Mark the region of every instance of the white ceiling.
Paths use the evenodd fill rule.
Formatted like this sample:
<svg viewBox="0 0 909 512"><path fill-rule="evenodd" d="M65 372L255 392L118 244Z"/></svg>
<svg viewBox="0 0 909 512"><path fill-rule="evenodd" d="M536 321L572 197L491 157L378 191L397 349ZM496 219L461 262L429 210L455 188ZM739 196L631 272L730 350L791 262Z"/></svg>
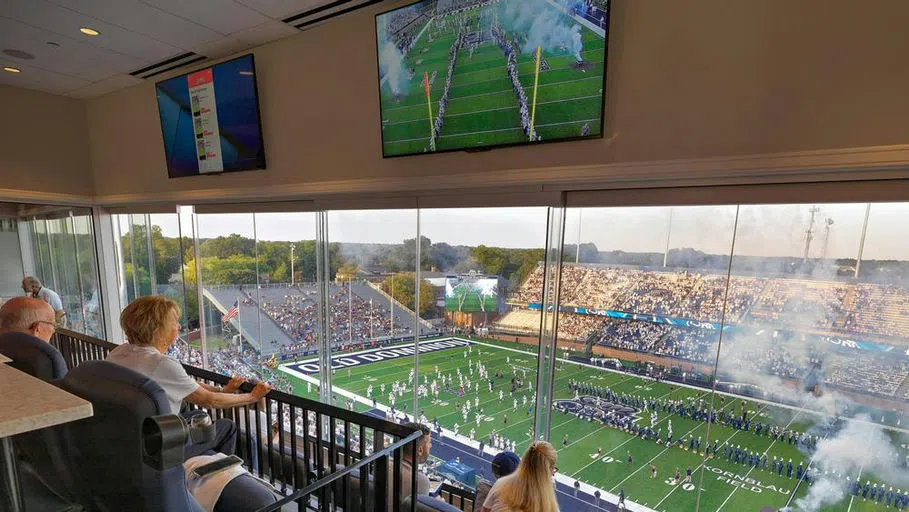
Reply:
<svg viewBox="0 0 909 512"><path fill-rule="evenodd" d="M0 0L0 50L15 49L34 54L35 60L23 60L0 53L0 67L10 66L22 69L21 73L0 72L0 84L80 98L88 98L143 82L128 73L190 51L211 58L218 58L298 33L297 29L279 20L330 2L323 0ZM79 30L83 26L100 31L100 36L85 36ZM47 42L59 43L56 47Z"/></svg>

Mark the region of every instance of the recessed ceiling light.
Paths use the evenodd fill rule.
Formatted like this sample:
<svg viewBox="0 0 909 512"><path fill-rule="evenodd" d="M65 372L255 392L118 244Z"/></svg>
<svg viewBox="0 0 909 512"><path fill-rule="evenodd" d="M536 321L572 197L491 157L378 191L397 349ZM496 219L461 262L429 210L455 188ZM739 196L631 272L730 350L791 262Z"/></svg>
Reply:
<svg viewBox="0 0 909 512"><path fill-rule="evenodd" d="M7 72L14 73L20 73L21 71L20 69L13 67L3 67L3 70Z"/></svg>
<svg viewBox="0 0 909 512"><path fill-rule="evenodd" d="M79 29L81 33L91 36L97 36L101 33L96 30L88 27L83 27Z"/></svg>

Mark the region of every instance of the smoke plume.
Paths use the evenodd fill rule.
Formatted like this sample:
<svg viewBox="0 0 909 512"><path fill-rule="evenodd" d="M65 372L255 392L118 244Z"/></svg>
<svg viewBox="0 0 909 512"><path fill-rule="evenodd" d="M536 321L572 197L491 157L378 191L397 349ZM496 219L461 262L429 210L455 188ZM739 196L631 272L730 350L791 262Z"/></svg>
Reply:
<svg viewBox="0 0 909 512"><path fill-rule="evenodd" d="M525 34L526 38L521 45L522 52L529 54L535 52L538 46L549 52L568 51L580 61L583 48L581 34L582 28L562 12L555 10L546 0L529 0L521 2L507 2L502 12L501 21L504 28L509 32Z"/></svg>
<svg viewBox="0 0 909 512"><path fill-rule="evenodd" d="M386 82L394 95L400 95L405 89L410 77L408 69L404 62L405 56L403 52L388 38L388 31L387 22L384 17L378 17L377 35L378 39L377 43L379 51L379 64L381 79L382 82Z"/></svg>
<svg viewBox="0 0 909 512"><path fill-rule="evenodd" d="M806 512L814 512L824 505L839 502L847 493L847 483L834 474L858 476L858 474L871 475L877 480L882 480L890 484L904 486L909 485L909 473L901 468L897 450L881 427L870 422L871 418L865 415L858 415L854 419L860 421L850 421L835 436L819 441L812 464L816 467L822 468L827 472L811 485L806 496L795 501L795 510Z"/></svg>

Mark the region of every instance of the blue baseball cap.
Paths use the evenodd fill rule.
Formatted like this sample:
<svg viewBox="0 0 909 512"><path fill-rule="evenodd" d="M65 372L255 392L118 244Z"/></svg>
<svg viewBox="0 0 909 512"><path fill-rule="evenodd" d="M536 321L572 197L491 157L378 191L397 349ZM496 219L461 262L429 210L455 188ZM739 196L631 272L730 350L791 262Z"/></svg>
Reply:
<svg viewBox="0 0 909 512"><path fill-rule="evenodd" d="M520 462L520 458L516 453L509 451L502 451L495 456L492 461L492 473L498 477L506 476L514 472L517 468Z"/></svg>

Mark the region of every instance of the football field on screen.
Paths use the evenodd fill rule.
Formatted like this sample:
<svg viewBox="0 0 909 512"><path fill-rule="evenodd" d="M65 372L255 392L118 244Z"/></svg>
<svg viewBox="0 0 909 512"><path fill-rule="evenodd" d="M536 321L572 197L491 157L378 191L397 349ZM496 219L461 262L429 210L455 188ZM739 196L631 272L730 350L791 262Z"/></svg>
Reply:
<svg viewBox="0 0 909 512"><path fill-rule="evenodd" d="M665 435L670 420L675 439L702 438L702 453L641 439L610 426L580 419L574 415L552 410L550 439L559 452L559 473L617 495L623 488L629 500L662 512L695 510L700 485L700 511L758 511L765 506L779 508L807 493L810 485L772 471L727 461L723 456L706 458L703 449L715 440L755 452L806 466L811 461L795 446L717 423L709 424L659 410L656 429L661 429ZM431 423L434 418L448 430L458 424L460 435L469 437L472 428L475 440L487 442L490 430L516 442L519 455L528 446L533 417L522 404L525 394L530 404L532 393L524 386L512 396L510 392L510 376L524 377L535 386L537 357L528 346L492 340L471 341L471 349L459 347L419 354L419 381L422 385L424 374L431 381L438 373L456 378L458 369L467 377L480 360L491 374L503 373L490 393L487 380L474 375L467 380L481 384L478 394L472 389L460 398L456 390L441 390L439 400L420 398L420 408ZM710 390L687 387L560 360L556 372L553 401L574 399L575 393L569 390L570 379L642 398L703 401L710 405ZM336 369L333 380L336 392L342 390L365 398L369 385L378 404L387 405L392 382L406 384L414 365L412 357L401 357ZM755 421L803 431L816 422L811 413L754 401L744 401L744 408ZM821 511L858 511L889 510L885 506L849 496ZM741 413L743 400L717 394L713 403L718 410ZM473 409L466 424L462 419L461 405L467 399L478 400L483 413L478 427ZM317 398L314 386L309 390L304 380L287 372L299 395ZM412 393L396 398L397 409L412 414ZM692 483L675 483L672 478L677 469L683 478L688 467L693 469ZM650 426L650 412L640 412L636 424ZM368 404L356 403L356 411L371 410ZM657 478L650 478L651 463L657 467ZM875 481L874 475L864 474L861 479ZM347 358L351 354L335 354L335 358ZM385 384L384 396L379 390Z"/></svg>
<svg viewBox="0 0 909 512"><path fill-rule="evenodd" d="M490 7L476 8L457 15L435 16L423 21L418 39L404 57L404 65L410 72L404 90L395 92L384 81L381 90L383 143L386 156L419 153L429 150L433 123L446 88L451 50L457 40L456 17L462 16L470 20L470 32L478 44L464 45L458 50L451 78L448 104L436 145L437 150L473 148L529 141L521 126L520 103L507 70L507 55L490 35L497 3ZM535 131L544 140L581 136L586 124L589 136L599 134L602 109L606 43L604 38L584 25L581 34L583 64L566 48L544 48L536 93ZM518 77L531 105L533 100L536 66L534 51L520 51L517 60ZM569 26L576 24L575 19L545 2L543 8ZM431 119L423 83L424 75L430 78ZM509 36L520 40L527 35L509 32Z"/></svg>

